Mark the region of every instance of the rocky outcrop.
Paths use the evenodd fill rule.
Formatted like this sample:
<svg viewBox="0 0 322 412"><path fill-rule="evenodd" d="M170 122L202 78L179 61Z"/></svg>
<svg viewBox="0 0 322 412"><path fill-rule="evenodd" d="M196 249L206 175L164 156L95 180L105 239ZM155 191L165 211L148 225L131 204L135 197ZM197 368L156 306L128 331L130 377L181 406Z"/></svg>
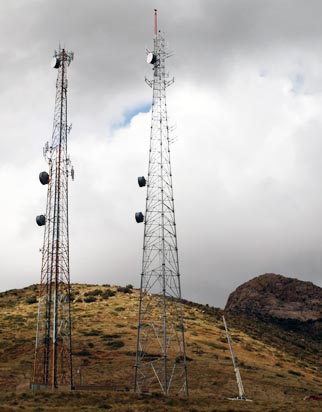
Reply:
<svg viewBox="0 0 322 412"><path fill-rule="evenodd" d="M290 319L302 322L315 321L322 318L322 289L312 283L269 273L257 277L239 286L229 297L226 305L225 310L236 313L242 313L263 318Z"/></svg>

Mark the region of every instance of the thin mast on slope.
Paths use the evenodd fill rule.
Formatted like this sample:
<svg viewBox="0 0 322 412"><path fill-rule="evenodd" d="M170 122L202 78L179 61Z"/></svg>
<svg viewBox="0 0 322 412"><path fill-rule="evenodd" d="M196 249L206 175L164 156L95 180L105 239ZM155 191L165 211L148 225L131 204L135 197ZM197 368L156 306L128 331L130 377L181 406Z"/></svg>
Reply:
<svg viewBox="0 0 322 412"><path fill-rule="evenodd" d="M235 398L229 398L227 399L234 400L249 400L246 396L243 385L241 377L237 363L235 357L232 346L232 342L231 339L226 322L224 315L223 317L223 321L226 333L226 335L228 343L231 356L234 370L236 376L237 386L238 384L239 395Z"/></svg>

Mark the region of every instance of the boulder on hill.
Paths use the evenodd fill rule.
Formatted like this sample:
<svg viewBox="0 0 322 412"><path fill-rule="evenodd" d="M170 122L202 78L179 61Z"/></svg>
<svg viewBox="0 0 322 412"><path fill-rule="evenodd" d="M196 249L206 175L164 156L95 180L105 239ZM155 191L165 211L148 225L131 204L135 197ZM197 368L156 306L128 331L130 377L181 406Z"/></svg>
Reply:
<svg viewBox="0 0 322 412"><path fill-rule="evenodd" d="M283 320L285 319L303 322L322 320L322 289L311 282L303 281L294 278L290 278L280 275L271 273L267 273L257 277L239 286L229 297L224 311L237 313L241 313L262 318L271 318Z"/></svg>

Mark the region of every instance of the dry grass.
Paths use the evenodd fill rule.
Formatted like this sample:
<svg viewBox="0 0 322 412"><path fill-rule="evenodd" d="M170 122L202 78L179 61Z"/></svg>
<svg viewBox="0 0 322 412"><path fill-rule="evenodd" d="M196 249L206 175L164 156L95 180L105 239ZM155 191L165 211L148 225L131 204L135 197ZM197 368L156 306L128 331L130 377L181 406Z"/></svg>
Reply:
<svg viewBox="0 0 322 412"><path fill-rule="evenodd" d="M179 411L186 412L247 411L270 412L313 411L322 409L319 401L302 401L305 395L322 392L321 365L319 357L321 346L318 341L305 339L298 334L284 331L277 326L245 318L227 317L246 392L254 402L229 401L224 399L238 394L222 324L220 310L193 304L185 304L185 318L190 394L189 400L173 397L165 398L156 394L148 396L137 396L131 392L106 391L102 392L83 391L63 392L32 392L26 389L31 378L36 322L37 304L32 303L32 297L37 295L37 286L0 294L0 412L21 411L45 412L54 411L97 411L110 410L123 412L130 411ZM136 332L138 297L137 291L131 294L113 287L90 285L73 285L74 301L72 307L73 313L74 371L82 368L83 384L108 385L122 389L132 388ZM96 300L86 304L85 298L93 295ZM78 376L75 372L75 380L77 384Z"/></svg>

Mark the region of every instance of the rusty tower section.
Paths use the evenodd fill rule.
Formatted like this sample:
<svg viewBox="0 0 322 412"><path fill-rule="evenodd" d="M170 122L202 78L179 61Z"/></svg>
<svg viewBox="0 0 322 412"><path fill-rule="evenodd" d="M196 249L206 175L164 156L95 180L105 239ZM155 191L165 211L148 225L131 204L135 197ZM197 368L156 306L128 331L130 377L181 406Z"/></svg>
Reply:
<svg viewBox="0 0 322 412"><path fill-rule="evenodd" d="M165 67L166 58L170 57L163 34L157 28L157 10L154 10L154 46L153 51L147 51L147 63L151 64L153 71L153 79L145 81L152 89L153 94L148 173L147 180L143 175L137 179L140 187L147 186L146 205L145 215L141 212L137 212L135 216L137 223L144 222L144 237L139 309L135 374L135 392L141 392L161 391L165 395L182 393L188 396L187 370L180 279L177 240L170 154L170 141L166 97L166 90L175 80L169 80Z"/></svg>
<svg viewBox="0 0 322 412"><path fill-rule="evenodd" d="M71 127L67 122L67 69L73 59L73 54L64 49L59 48L52 61L52 67L58 70L56 86L56 95L52 139L51 143L46 143L44 150L44 156L48 164L48 170L40 173L39 178L41 185L48 185L46 214L37 216L36 221L39 226L44 226L44 238L42 250L42 259L35 352L34 371L32 386L34 389L45 388L73 387L72 360L72 349L70 299L69 239L68 210L68 178L75 176L67 151L67 138Z"/></svg>

